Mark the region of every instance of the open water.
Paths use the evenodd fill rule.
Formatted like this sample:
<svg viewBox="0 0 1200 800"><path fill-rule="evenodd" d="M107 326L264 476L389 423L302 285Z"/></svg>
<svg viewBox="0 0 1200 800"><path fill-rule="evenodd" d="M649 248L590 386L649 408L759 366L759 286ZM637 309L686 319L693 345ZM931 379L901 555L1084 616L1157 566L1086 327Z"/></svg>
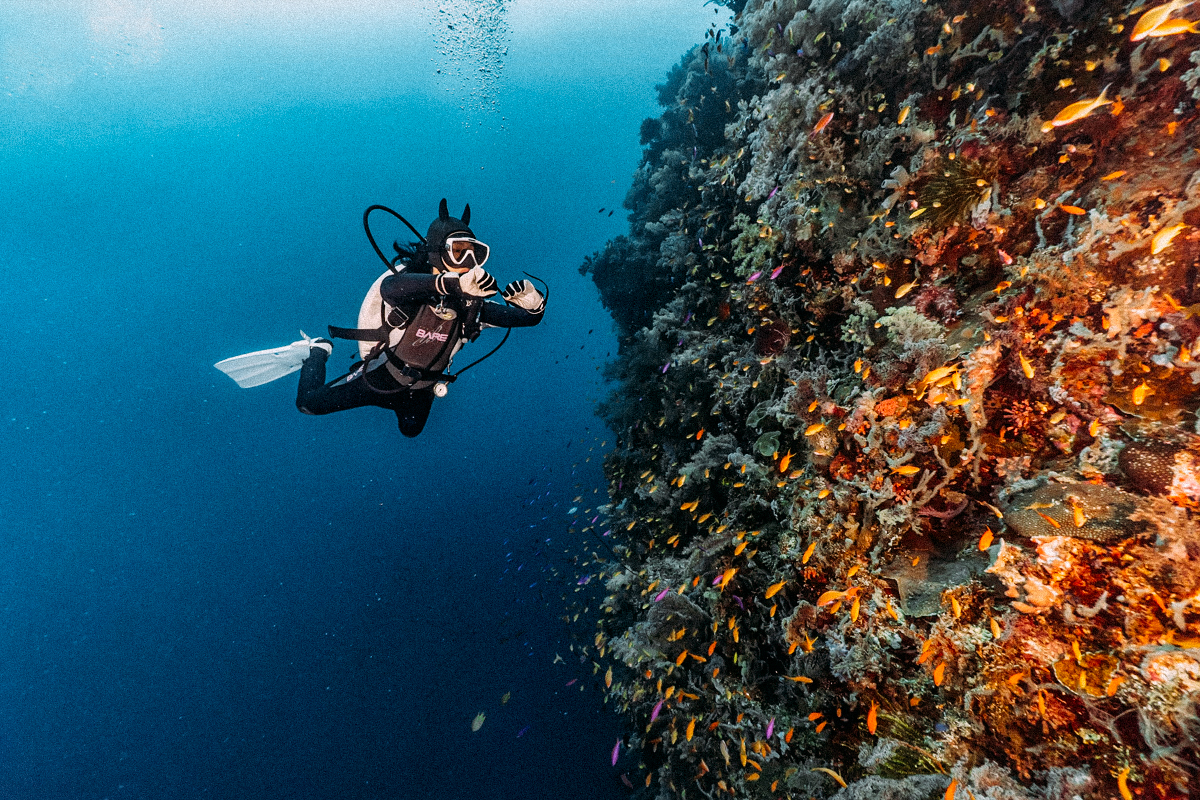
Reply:
<svg viewBox="0 0 1200 800"><path fill-rule="evenodd" d="M609 320L577 265L627 224L620 206L639 155L639 121L658 114L654 87L715 18L698 0L371 2L367 0L17 0L0 6L0 238L3 392L0 426L0 798L606 798L626 793L609 759L619 726L602 707L592 664L571 652L567 623L586 510L604 501L599 456L608 437L592 410L606 390L599 368L616 350ZM494 248L488 268L502 284L528 271L549 281L552 297L542 326L515 331L504 348L454 384L417 440L403 439L390 412L371 408L312 418L294 410L295 376L244 391L211 366L217 360L354 322L363 292L382 269L359 222L368 204L387 203L425 230L444 195L455 215L469 201L475 233ZM460 366L500 341L494 330L459 355ZM401 227L378 215L381 243L404 237ZM350 366L352 346L339 342L330 371Z"/></svg>

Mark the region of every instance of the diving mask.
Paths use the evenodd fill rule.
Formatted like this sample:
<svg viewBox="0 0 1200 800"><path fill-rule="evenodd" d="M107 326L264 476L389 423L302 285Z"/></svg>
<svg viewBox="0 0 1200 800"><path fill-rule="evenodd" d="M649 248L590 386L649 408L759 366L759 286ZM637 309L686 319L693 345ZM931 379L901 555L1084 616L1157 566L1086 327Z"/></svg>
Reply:
<svg viewBox="0 0 1200 800"><path fill-rule="evenodd" d="M446 239L445 244L444 261L452 268L461 268L475 266L481 266L487 261L489 254L489 247L485 244L472 237L460 236L455 236ZM468 257L473 259L473 264L467 264Z"/></svg>

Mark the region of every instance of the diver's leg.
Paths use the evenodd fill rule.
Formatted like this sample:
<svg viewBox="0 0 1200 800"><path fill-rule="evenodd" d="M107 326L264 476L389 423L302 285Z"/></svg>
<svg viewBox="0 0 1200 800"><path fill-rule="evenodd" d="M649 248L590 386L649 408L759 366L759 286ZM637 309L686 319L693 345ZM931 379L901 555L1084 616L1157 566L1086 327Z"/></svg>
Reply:
<svg viewBox="0 0 1200 800"><path fill-rule="evenodd" d="M369 405L381 405L378 394L364 384L362 376L350 382L334 386L325 385L327 353L322 349L314 348L302 366L298 388L296 405L301 412L312 415L322 415Z"/></svg>
<svg viewBox="0 0 1200 800"><path fill-rule="evenodd" d="M406 393L398 397L396 402L392 407L396 414L399 428L403 435L410 438L415 437L421 433L429 415L434 398L431 388Z"/></svg>

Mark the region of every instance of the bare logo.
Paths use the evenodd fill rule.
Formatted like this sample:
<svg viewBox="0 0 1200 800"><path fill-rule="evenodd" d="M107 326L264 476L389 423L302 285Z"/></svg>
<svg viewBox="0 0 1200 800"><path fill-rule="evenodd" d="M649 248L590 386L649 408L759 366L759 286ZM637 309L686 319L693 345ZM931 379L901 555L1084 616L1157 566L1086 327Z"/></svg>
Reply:
<svg viewBox="0 0 1200 800"><path fill-rule="evenodd" d="M448 334L435 331L428 331L422 328L418 328L416 332L417 338L421 343L432 341L445 342L448 340Z"/></svg>

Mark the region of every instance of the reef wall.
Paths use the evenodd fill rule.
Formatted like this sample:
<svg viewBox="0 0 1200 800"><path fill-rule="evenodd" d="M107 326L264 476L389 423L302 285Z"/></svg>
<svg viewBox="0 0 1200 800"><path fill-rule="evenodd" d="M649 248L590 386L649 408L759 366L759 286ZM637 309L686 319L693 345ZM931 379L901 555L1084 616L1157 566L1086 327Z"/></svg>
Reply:
<svg viewBox="0 0 1200 800"><path fill-rule="evenodd" d="M1200 135L1200 45L1181 1L1161 7L1075 0L976 3L906 0L750 0L684 58L660 88L664 114L643 124L644 158L627 199L631 231L585 262L616 322L622 349L609 370L618 387L602 409L619 440L606 461L613 560L593 566L607 584L588 654L607 661L608 698L629 723L620 769L642 797L1034 798L1185 797L1196 780L1200 739L1200 472L1195 410L1200 403Z"/></svg>

